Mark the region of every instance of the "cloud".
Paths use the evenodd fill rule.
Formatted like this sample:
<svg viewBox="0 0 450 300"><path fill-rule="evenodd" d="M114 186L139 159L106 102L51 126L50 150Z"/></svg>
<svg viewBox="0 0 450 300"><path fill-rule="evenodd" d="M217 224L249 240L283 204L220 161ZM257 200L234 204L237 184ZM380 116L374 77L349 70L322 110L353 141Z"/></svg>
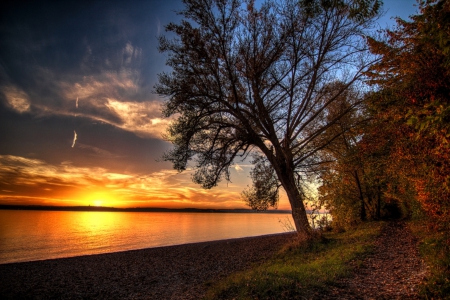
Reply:
<svg viewBox="0 0 450 300"><path fill-rule="evenodd" d="M112 124L114 125L128 131L133 132L139 136L144 137L156 137L160 138L169 123L169 119L161 119L159 115L161 110L161 103L157 101L149 102L125 102L112 99L107 99L107 103L105 105L112 111L119 116L121 123Z"/></svg>
<svg viewBox="0 0 450 300"><path fill-rule="evenodd" d="M131 42L127 42L127 43L123 49L122 52L123 60L123 64L128 66L128 65L132 64L132 62L137 60L138 61L141 59L142 55L142 48L136 47L131 44Z"/></svg>
<svg viewBox="0 0 450 300"><path fill-rule="evenodd" d="M64 161L58 165L51 165L42 160L10 155L0 155L0 203L17 203L21 197L25 200L21 204L34 203L51 203L61 205L62 201L71 205L87 205L91 195L101 192L109 195L113 202L106 205L125 206L154 206L177 207L245 207L240 198L240 189L222 187L212 190L205 190L191 182L191 170L181 174L174 170L162 170L148 174L140 174L112 172L107 169L98 167L77 167L69 161Z"/></svg>
<svg viewBox="0 0 450 300"><path fill-rule="evenodd" d="M115 154L109 151L93 146L88 145L81 143L77 143L77 148L83 149L87 150L97 156L104 158L110 158L115 159L120 158L120 155Z"/></svg>
<svg viewBox="0 0 450 300"><path fill-rule="evenodd" d="M147 137L160 139L170 121L170 119L161 119L161 110L162 102L158 99L149 99L150 95L141 94L140 88L137 82L140 75L138 71L133 71L125 68L118 72L106 71L96 75L85 76L79 80L68 79L59 83L59 89L60 89L66 104L62 103L44 102L34 105L42 115L61 115L83 117L109 124L127 131L132 132L140 137L149 138ZM129 44L124 50L124 64L128 62L128 56L133 57L137 55L132 47ZM73 106L73 101L75 101L75 109Z"/></svg>
<svg viewBox="0 0 450 300"><path fill-rule="evenodd" d="M115 45L115 51L104 52L100 64L98 57L99 53L92 50L89 44L85 45L84 57L79 62L77 68L69 69L65 66L57 67L49 67L43 62L38 61L26 66L20 71L23 76L20 82L4 72L2 65L0 90L7 105L19 113L28 112L36 116L61 116L85 118L109 124L126 131L132 132L140 137L161 139L161 135L164 131L169 121L161 119L161 101L154 95L150 93L149 81L144 69L143 49L128 41L120 45ZM17 82L17 84L4 84L8 82Z"/></svg>
<svg viewBox="0 0 450 300"><path fill-rule="evenodd" d="M71 147L73 148L75 145L75 143L77 139L77 135L76 131L74 131L74 135L73 142Z"/></svg>
<svg viewBox="0 0 450 300"><path fill-rule="evenodd" d="M112 97L131 97L136 94L139 87L136 81L139 76L139 71L125 68L118 71L109 70L103 71L99 74L84 76L77 78L68 78L65 80L60 82L59 85L67 101L72 101L76 99L92 101L99 98Z"/></svg>
<svg viewBox="0 0 450 300"><path fill-rule="evenodd" d="M30 103L28 95L22 90L16 87L12 86L8 86L3 88L3 93L10 107L17 111L21 113L29 111L30 107Z"/></svg>
<svg viewBox="0 0 450 300"><path fill-rule="evenodd" d="M236 163L234 166L234 169L238 172L243 172L244 171L242 167Z"/></svg>

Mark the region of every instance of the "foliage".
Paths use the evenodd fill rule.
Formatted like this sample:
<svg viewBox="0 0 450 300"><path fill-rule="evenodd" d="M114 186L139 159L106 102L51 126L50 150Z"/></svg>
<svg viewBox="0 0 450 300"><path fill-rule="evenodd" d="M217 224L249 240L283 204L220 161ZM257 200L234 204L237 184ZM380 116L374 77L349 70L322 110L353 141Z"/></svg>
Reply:
<svg viewBox="0 0 450 300"><path fill-rule="evenodd" d="M317 292L326 294L327 288L338 279L350 274L352 270L348 262L352 260L358 260L373 249L374 237L379 234L381 224L370 223L361 225L356 229L343 233L337 234L325 233L326 240L298 244L287 247L275 258L249 270L232 275L224 280L215 283L208 292L206 299L290 299L311 298Z"/></svg>
<svg viewBox="0 0 450 300"><path fill-rule="evenodd" d="M370 109L367 104L370 97L366 94L364 104L358 109L347 115L328 129L329 134L340 133L336 139L321 151L322 155L328 158L328 162L319 172L321 185L319 189L320 198L333 215L333 222L336 229L349 227L362 221L371 220L377 220L388 214L387 205L385 194L387 182L389 181L384 170L386 169L388 148L386 143L380 143L380 138L374 137L377 127L372 117ZM354 94L342 98L334 103L334 109L329 112L336 113L348 106Z"/></svg>
<svg viewBox="0 0 450 300"><path fill-rule="evenodd" d="M279 195L278 191L279 187L279 183L274 170L268 161L263 156L256 156L252 163L255 165L250 174L253 182L253 186L243 191L242 196L247 205L256 210L267 210L270 206L275 208L278 202Z"/></svg>
<svg viewBox="0 0 450 300"><path fill-rule="evenodd" d="M398 19L396 30L386 30L386 40L376 40L369 37L368 41L371 51L379 57L379 61L371 67L367 73L370 83L376 86L376 92L367 93L363 114L367 122L359 123L356 127L344 134L324 151L335 159L321 175L322 182L321 195L328 203L337 225L347 226L365 219L377 219L381 217L418 216L425 210L436 229L449 229L450 219L450 149L448 141L450 134L450 80L449 76L450 22L448 18L450 6L448 1L421 1L420 6L420 14L413 16L410 22ZM354 119L349 119L349 124L356 124Z"/></svg>
<svg viewBox="0 0 450 300"><path fill-rule="evenodd" d="M450 3L446 1L420 1L420 14L411 17L411 22L398 19L396 30L386 30L387 41L380 41L369 38L368 41L372 52L380 56L380 61L367 73L371 78L371 83L379 86L379 92L375 94L372 104L377 110L376 116L380 130L389 132L392 144L389 155L390 164L386 170L394 180L395 185L390 187L390 194L398 199L413 195L436 226L448 228L450 217L450 149L448 141L450 137L450 61L449 57L450 23L448 16L450 12Z"/></svg>
<svg viewBox="0 0 450 300"><path fill-rule="evenodd" d="M302 193L302 184L311 167L317 165L317 153L333 140L335 136L324 137L324 132L347 113L360 103L354 103L346 109L332 118L327 117L327 108L350 88L358 83L371 62L367 54L367 47L363 39L378 13L380 0L333 0L329 1L307 0L266 1L258 9L253 1L225 0L185 0L185 9L179 13L184 17L180 24L170 24L165 28L175 35L175 39L160 37L160 51L167 53L167 65L172 68L172 73L159 74L159 82L155 88L157 93L168 98L165 104L164 116L178 116L168 129L166 138L175 145L173 149L165 154L164 159L172 162L175 169L181 172L188 168L188 162L194 162L192 180L206 188L213 188L221 179L230 180L230 168L236 159L245 159L250 152L265 158L264 164L257 164L252 176L256 181L253 188L244 193L251 207L264 209L277 203L276 186L282 186L286 192L291 205L294 222L298 232L307 237L311 235ZM266 174L271 181L274 177L268 174L275 174L278 182L266 188L260 181ZM328 88L332 82L341 82L333 89Z"/></svg>

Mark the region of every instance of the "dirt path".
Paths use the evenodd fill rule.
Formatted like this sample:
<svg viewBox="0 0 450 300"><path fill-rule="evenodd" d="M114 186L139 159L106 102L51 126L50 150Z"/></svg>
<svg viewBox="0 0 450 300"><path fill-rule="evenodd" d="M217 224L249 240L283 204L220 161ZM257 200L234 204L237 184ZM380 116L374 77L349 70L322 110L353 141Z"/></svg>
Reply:
<svg viewBox="0 0 450 300"><path fill-rule="evenodd" d="M330 294L325 297L329 299L419 299L417 294L418 290L418 286L426 274L426 267L419 255L416 240L407 226L402 222L390 222L384 227L380 236L376 242L374 252L366 257L363 262L356 271L353 277L341 280L339 287L333 288Z"/></svg>

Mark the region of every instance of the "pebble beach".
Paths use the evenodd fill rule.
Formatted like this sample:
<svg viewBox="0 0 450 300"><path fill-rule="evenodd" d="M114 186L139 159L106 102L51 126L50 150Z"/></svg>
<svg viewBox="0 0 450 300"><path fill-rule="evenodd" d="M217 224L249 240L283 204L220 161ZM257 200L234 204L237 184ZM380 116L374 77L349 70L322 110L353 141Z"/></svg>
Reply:
<svg viewBox="0 0 450 300"><path fill-rule="evenodd" d="M19 263L0 264L0 294L2 299L198 299L203 296L209 284L234 272L245 269L275 255L284 245L294 237L293 233L278 234L189 244L86 256Z"/></svg>

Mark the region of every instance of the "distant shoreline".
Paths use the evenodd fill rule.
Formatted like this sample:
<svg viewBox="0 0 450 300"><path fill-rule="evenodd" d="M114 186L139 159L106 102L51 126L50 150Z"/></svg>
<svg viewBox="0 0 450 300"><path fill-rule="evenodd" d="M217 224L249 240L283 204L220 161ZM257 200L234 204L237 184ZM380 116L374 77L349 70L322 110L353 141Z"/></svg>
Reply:
<svg viewBox="0 0 450 300"><path fill-rule="evenodd" d="M22 210L45 211L76 211L99 212L182 212L205 213L274 213L289 214L292 212L289 210L275 210L259 211L248 209L209 209L187 208L169 208L147 207L121 208L110 207L96 206L54 206L32 205L0 205L0 210Z"/></svg>

